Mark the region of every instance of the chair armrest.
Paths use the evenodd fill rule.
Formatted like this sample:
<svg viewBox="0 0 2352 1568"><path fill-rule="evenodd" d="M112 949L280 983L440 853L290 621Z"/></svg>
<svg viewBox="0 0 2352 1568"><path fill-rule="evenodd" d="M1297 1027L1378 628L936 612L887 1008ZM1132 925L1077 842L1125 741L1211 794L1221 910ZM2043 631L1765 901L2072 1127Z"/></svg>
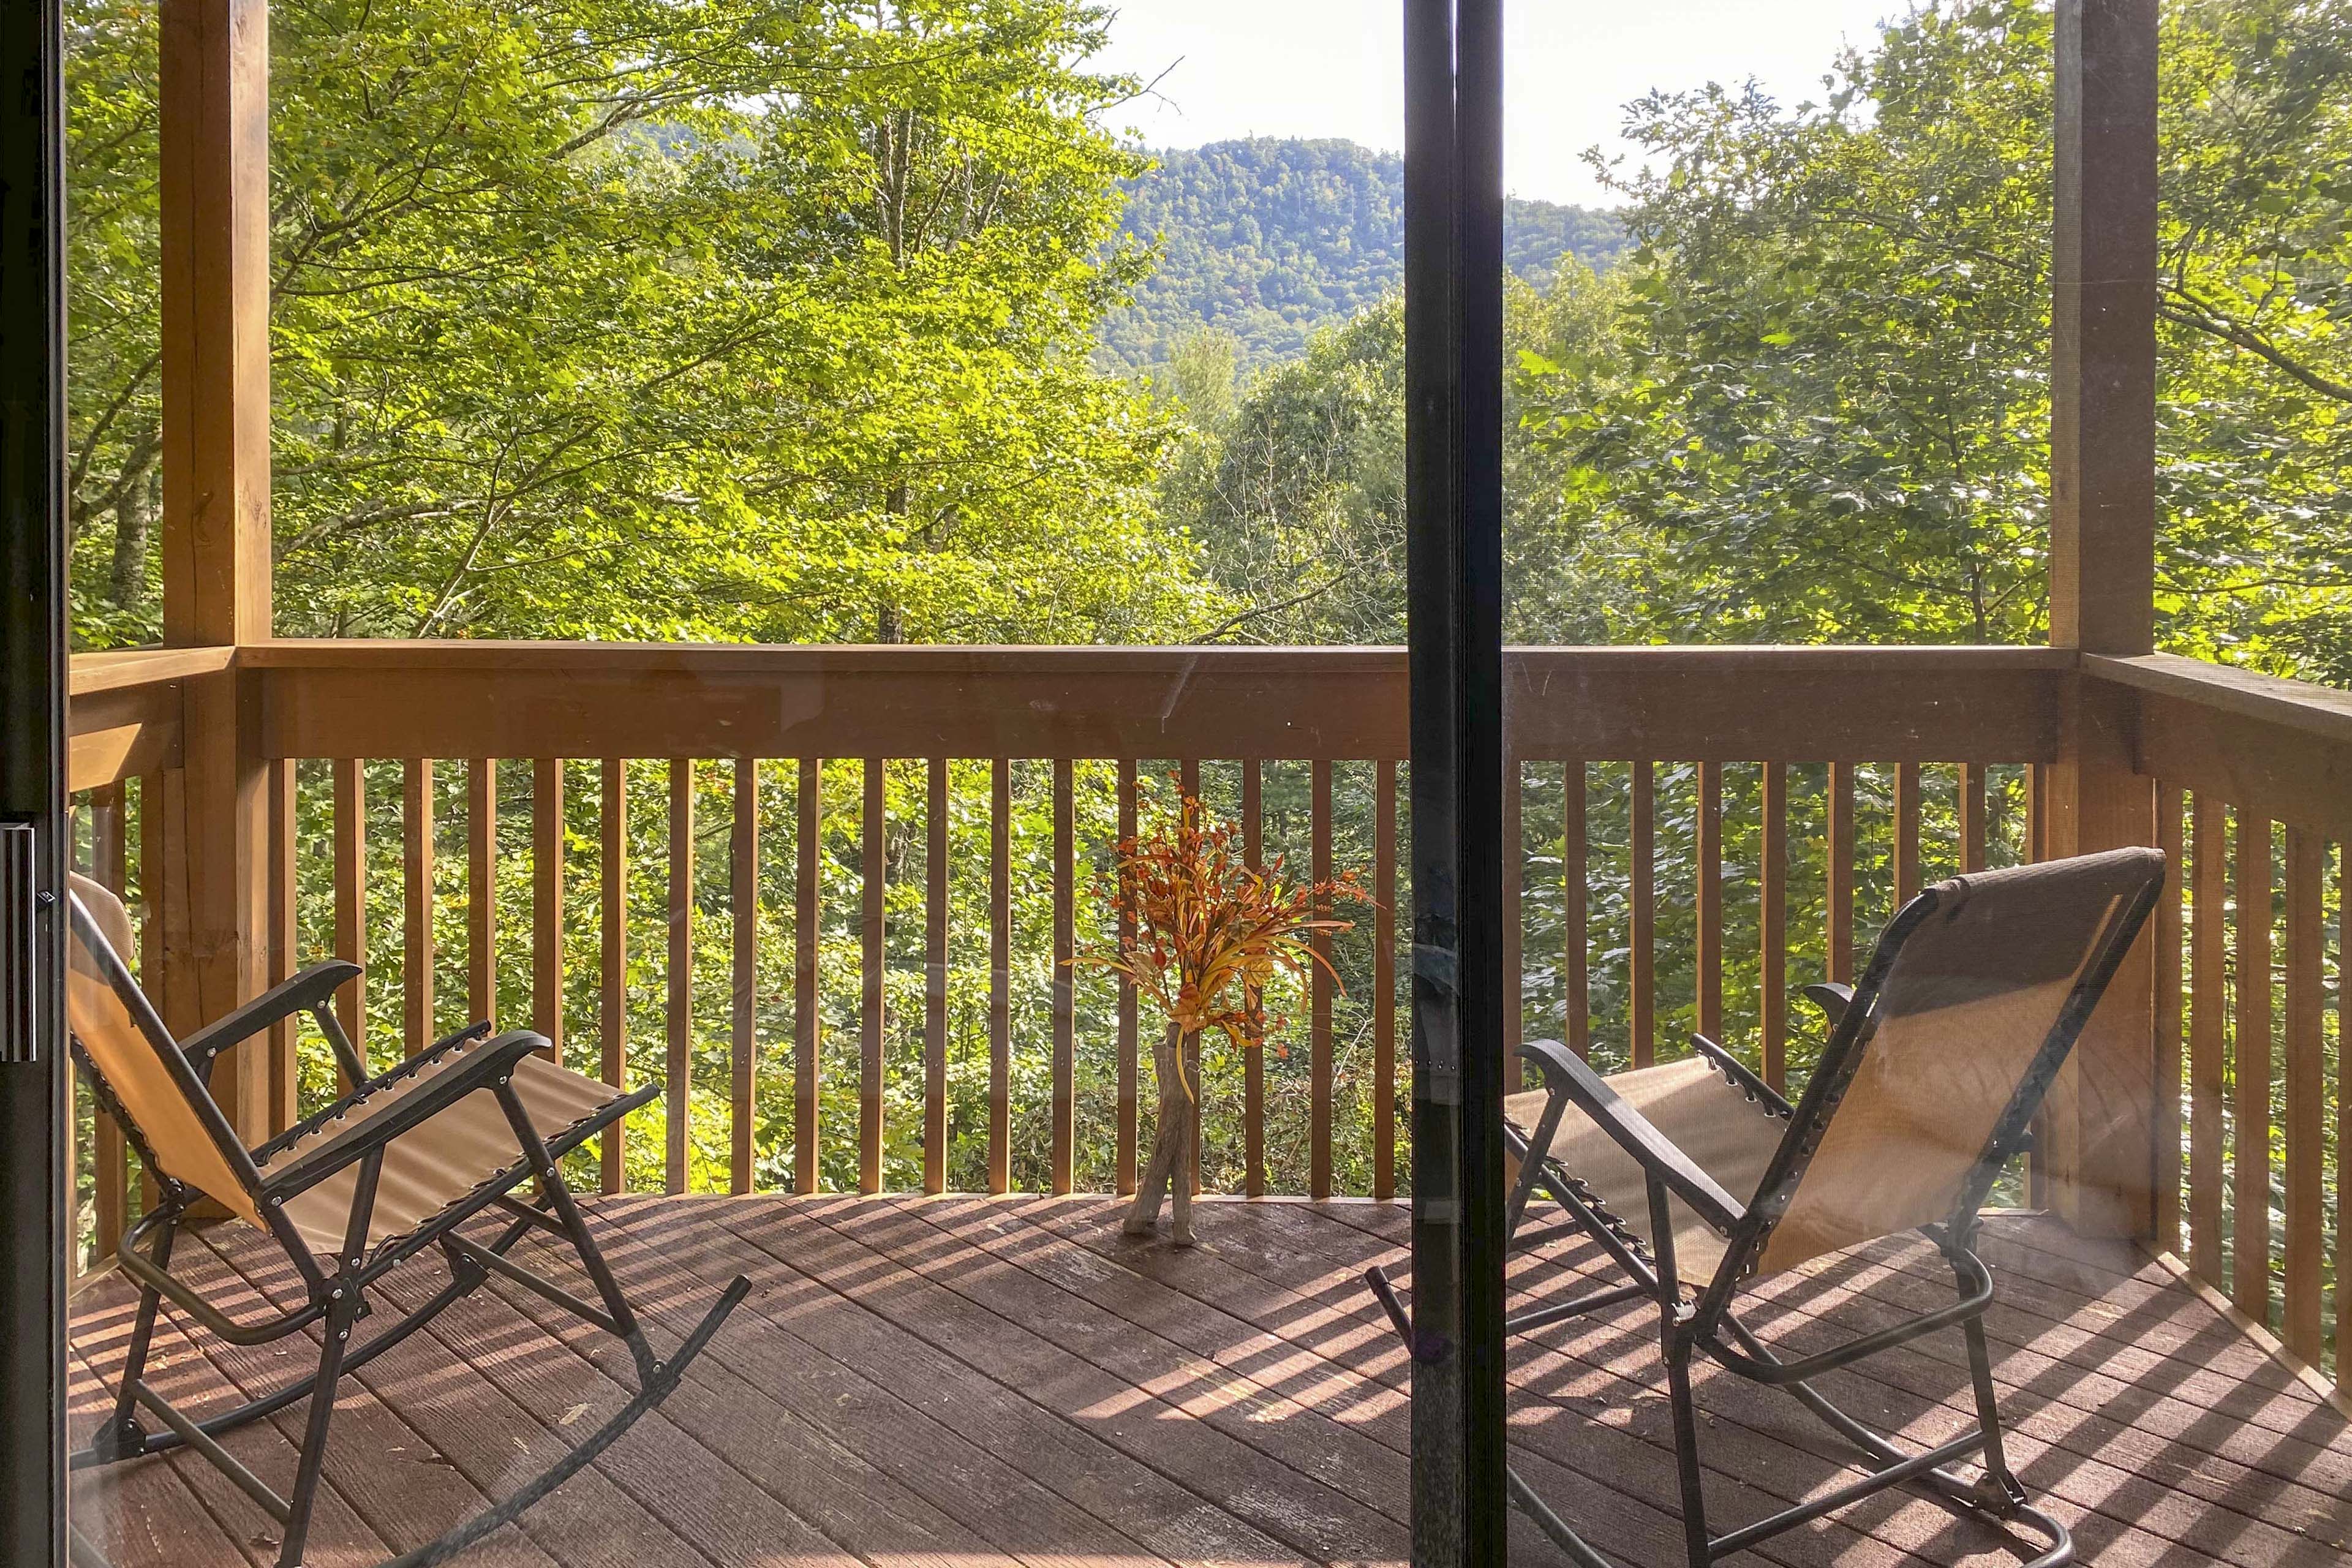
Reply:
<svg viewBox="0 0 2352 1568"><path fill-rule="evenodd" d="M309 967L257 998L181 1041L181 1049L201 1074L221 1052L294 1015L324 1006L337 989L363 973L359 965L347 961L331 960Z"/></svg>
<svg viewBox="0 0 2352 1568"><path fill-rule="evenodd" d="M1829 1027L1833 1030L1839 1026L1852 1001L1854 988L1843 983L1816 983L1803 986L1803 993L1824 1015Z"/></svg>
<svg viewBox="0 0 2352 1568"><path fill-rule="evenodd" d="M492 1024L481 1020L446 1037L413 1058L402 1060L380 1073L353 1078L355 1088L250 1151L257 1164L265 1164L276 1154L347 1116L355 1106L402 1078L417 1075L451 1049L490 1036ZM331 1027L325 1031L333 1041L341 1031ZM357 1065L354 1052L346 1066ZM331 1023L334 1016L326 1013L326 1021Z"/></svg>
<svg viewBox="0 0 2352 1568"><path fill-rule="evenodd" d="M1523 1046L1521 1054L1537 1062L1545 1078L1549 1094L1572 1101L1657 1181L1682 1198L1710 1225L1727 1233L1744 1216L1746 1209L1582 1061L1557 1042L1540 1041Z"/></svg>
<svg viewBox="0 0 2352 1568"><path fill-rule="evenodd" d="M1774 1113L1785 1118L1793 1117L1794 1110L1789 1101L1720 1044L1701 1034L1695 1033L1689 1037L1695 1048L1712 1062L1751 1100L1759 1102Z"/></svg>
<svg viewBox="0 0 2352 1568"><path fill-rule="evenodd" d="M518 1061L551 1045L541 1034L518 1030L498 1037L469 1060L435 1077L382 1113L373 1117L264 1180L259 1194L265 1205L297 1194L370 1152L384 1145L472 1094L509 1076Z"/></svg>

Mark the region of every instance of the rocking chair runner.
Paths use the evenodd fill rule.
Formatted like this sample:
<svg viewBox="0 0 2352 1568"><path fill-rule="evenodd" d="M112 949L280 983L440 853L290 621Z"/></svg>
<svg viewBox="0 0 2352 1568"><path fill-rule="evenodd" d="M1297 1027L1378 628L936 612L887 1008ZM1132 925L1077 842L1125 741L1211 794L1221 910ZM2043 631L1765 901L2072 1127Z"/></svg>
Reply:
<svg viewBox="0 0 2352 1568"><path fill-rule="evenodd" d="M2027 1568L2060 1568L2074 1560L2068 1531L2030 1502L2007 1462L1981 1319L1993 1296L1992 1274L1972 1250L1981 1207L2005 1163L2029 1145L2031 1120L2162 889L2166 861L2157 850L2131 849L1951 879L1927 889L1895 915L1858 985L1809 987L1831 1016L1832 1034L1802 1098L1793 1107L1714 1041L1695 1037L1697 1058L1602 1078L1554 1041L1528 1045L1546 1088L1506 1101L1507 1143L1514 1163L1506 1221L1511 1251L1522 1252L1578 1232L1593 1239L1629 1281L1524 1310L1505 1322L1514 1337L1639 1299L1655 1301L1668 1379L1688 1563L1696 1568L1894 1486L1912 1484L1955 1510L2043 1539ZM1735 1374L1787 1390L1866 1458L1860 1478L1719 1536L1708 1533L1689 1364L1702 1352ZM1733 1299L1751 1282L1853 1246L1915 1228L1937 1246L1955 1274L1955 1302L1793 1361L1779 1357L1733 1312ZM1965 1337L1978 1418L1975 1430L1926 1450L1908 1450L1836 1407L1811 1380L1926 1334L1957 1326ZM1610 1565L1514 1473L1511 1496L1581 1568ZM1366 1279L1410 1346L1410 1324L1386 1274L1375 1267ZM1538 1194L1565 1217L1530 1230L1522 1224ZM1982 1473L1970 1480L1949 1467L1974 1457Z"/></svg>
<svg viewBox="0 0 2352 1568"><path fill-rule="evenodd" d="M669 1359L657 1361L562 1178L559 1161L660 1091L657 1084L627 1093L559 1068L543 1057L545 1038L521 1030L492 1037L481 1023L373 1078L328 1005L335 991L362 972L349 962L319 963L183 1042L173 1040L122 963L131 928L121 900L93 880L73 878L68 1010L77 1058L156 1181L161 1199L121 1239L117 1259L142 1289L114 1410L74 1468L104 1465L184 1447L196 1450L283 1526L279 1568L301 1564L341 1380L495 1277L525 1288L625 1342L636 1364L640 1391L614 1418L499 1504L394 1561L393 1568L440 1563L509 1522L595 1458L669 1393L749 1289L738 1277ZM353 1089L331 1107L255 1150L244 1148L208 1090L210 1069L222 1051L304 1011L314 1016ZM165 1300L222 1340L247 1346L321 1328L317 1372L267 1396L199 1421L166 1400L143 1379L158 1309ZM169 1270L179 1220L201 1195L272 1235L301 1277L304 1302L274 1317L236 1321ZM219 1436L308 1398L311 1399L293 1490L282 1497L221 1446ZM446 1257L452 1278L427 1300L357 1346L352 1342L369 1289L401 1264L435 1247ZM565 1237L597 1291L601 1308L511 1261L509 1251L535 1228ZM486 1241L458 1233L466 1222L496 1208L509 1223ZM535 1182L536 1202L514 1194Z"/></svg>

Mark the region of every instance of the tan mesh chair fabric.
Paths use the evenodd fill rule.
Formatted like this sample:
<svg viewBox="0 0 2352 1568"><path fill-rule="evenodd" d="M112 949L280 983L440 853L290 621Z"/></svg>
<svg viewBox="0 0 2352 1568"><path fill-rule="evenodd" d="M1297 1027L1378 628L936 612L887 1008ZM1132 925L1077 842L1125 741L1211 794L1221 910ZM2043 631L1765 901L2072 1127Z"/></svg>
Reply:
<svg viewBox="0 0 2352 1568"><path fill-rule="evenodd" d="M75 930L68 949L68 1001L69 1028L166 1174L198 1190L242 1217L258 1224L253 1197L233 1170L160 1052L178 1048L168 1041L152 1040L108 978L109 968L124 968L121 958L134 944L130 919L121 899L98 882L78 874L70 878L71 891L89 914L116 961L109 967Z"/></svg>
<svg viewBox="0 0 2352 1568"><path fill-rule="evenodd" d="M1757 1264L1757 1274L1770 1274L1857 1243L1950 1218L1968 1178L2049 1037L2077 983L2115 927L2163 875L2162 858L2152 850L2127 850L1960 878L1937 887L1937 907L1906 939L1881 988L1860 1064Z"/></svg>
<svg viewBox="0 0 2352 1568"><path fill-rule="evenodd" d="M1693 1058L1609 1075L1604 1082L1734 1197L1742 1200L1757 1190L1789 1124L1751 1101L1705 1058ZM1647 1236L1652 1228L1643 1168L1590 1118L1571 1107L1548 1150L1569 1175L1581 1181L1635 1234ZM1669 1197L1677 1273L1685 1279L1703 1280L1717 1272L1727 1241L1678 1197ZM1545 1094L1538 1090L1506 1099L1505 1117L1522 1129L1535 1129L1544 1109Z"/></svg>
<svg viewBox="0 0 2352 1568"><path fill-rule="evenodd" d="M485 1181L524 1159L520 1143L495 1093L486 1088L464 1098L391 1142L385 1148L367 1242L369 1248L415 1231ZM531 1055L518 1062L512 1081L533 1128L549 1142L620 1098L624 1092ZM331 1121L273 1156L263 1168L264 1181L396 1106L436 1077L467 1061L489 1042L472 1040L446 1053L415 1076L362 1101L347 1117ZM283 1212L308 1246L323 1258L334 1258L344 1245L360 1164L355 1162L285 1202Z"/></svg>

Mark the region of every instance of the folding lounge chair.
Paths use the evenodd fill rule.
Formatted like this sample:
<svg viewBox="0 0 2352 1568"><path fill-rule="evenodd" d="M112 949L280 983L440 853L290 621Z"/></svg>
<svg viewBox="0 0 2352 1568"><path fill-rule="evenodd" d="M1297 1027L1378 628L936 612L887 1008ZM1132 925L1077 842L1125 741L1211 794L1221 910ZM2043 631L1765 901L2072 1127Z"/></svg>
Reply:
<svg viewBox="0 0 2352 1568"><path fill-rule="evenodd" d="M2068 1531L2030 1502L2006 1461L1981 1319L1994 1294L1990 1272L1972 1251L1982 1205L2005 1164L2030 1143L2029 1123L2162 889L2166 861L2157 850L2131 849L1951 879L1922 892L1889 923L1858 986L1808 988L1831 1014L1831 1036L1801 1099L1792 1107L1717 1043L1698 1037L1694 1058L1601 1077L1555 1041L1525 1047L1546 1087L1506 1100L1507 1144L1514 1163L1506 1223L1515 1253L1579 1232L1594 1240L1628 1281L1518 1312L1505 1326L1515 1336L1639 1299L1656 1302L1669 1385L1687 1559L1696 1568L1894 1486L1911 1484L1958 1512L2041 1537L2028 1568L2057 1568L2074 1560ZM1787 1390L1864 1456L1865 1474L1769 1517L1713 1536L1705 1515L1689 1362L1701 1352L1737 1375ZM1734 1298L1755 1281L1864 1242L1915 1229L1936 1244L1955 1273L1954 1302L1819 1352L1784 1361L1733 1311ZM1906 1449L1837 1408L1811 1380L1936 1331L1958 1327L1965 1337L1979 1421L1969 1433L1926 1450ZM1515 1474L1511 1496L1583 1568L1609 1564ZM1410 1344L1404 1310L1378 1268L1366 1279ZM1538 1194L1559 1211L1538 1228L1522 1225ZM1971 1480L1950 1467L1973 1458L1982 1473Z"/></svg>
<svg viewBox="0 0 2352 1568"><path fill-rule="evenodd" d="M335 990L362 973L351 963L319 963L184 1042L174 1042L122 963L131 928L121 902L98 883L73 878L68 1011L77 1058L155 1180L161 1199L122 1238L117 1258L142 1290L113 1412L73 1465L83 1469L184 1447L195 1449L283 1526L279 1568L301 1564L340 1381L496 1276L530 1290L625 1342L637 1366L639 1393L606 1424L495 1507L394 1561L401 1568L441 1563L512 1520L593 1459L670 1393L749 1288L739 1277L667 1362L656 1359L563 1182L558 1163L599 1131L649 1100L658 1085L628 1093L553 1066L543 1037L519 1031L495 1037L480 1023L372 1078L328 1005ZM242 1145L206 1087L213 1064L223 1050L301 1012L312 1013L354 1089L326 1110L255 1150ZM164 1399L143 1379L158 1308L164 1300L226 1342L251 1346L320 1328L320 1353L316 1372L247 1405L198 1420ZM299 1271L305 1300L274 1316L235 1320L169 1270L179 1222L200 1196L271 1234ZM282 1497L222 1447L219 1436L310 1398L294 1489ZM452 1278L420 1306L354 1345L370 1287L429 1247L445 1256ZM515 1263L507 1254L533 1229L565 1237L598 1293L601 1308ZM479 1237L460 1234L461 1226L495 1209L505 1226ZM528 1183L538 1188L530 1202L515 1195Z"/></svg>

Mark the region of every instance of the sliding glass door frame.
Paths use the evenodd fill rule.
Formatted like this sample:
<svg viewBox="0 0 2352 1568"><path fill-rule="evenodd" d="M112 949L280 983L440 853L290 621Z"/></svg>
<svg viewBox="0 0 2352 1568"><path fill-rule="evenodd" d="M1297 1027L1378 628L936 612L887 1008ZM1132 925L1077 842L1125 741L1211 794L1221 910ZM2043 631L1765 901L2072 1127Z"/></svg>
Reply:
<svg viewBox="0 0 2352 1568"><path fill-rule="evenodd" d="M65 1298L69 1239L66 1166L70 1077L63 1022L66 841L66 647L62 35L58 0L11 0L0 8L0 1560L16 1568L58 1568L66 1562Z"/></svg>
<svg viewBox="0 0 2352 1568"><path fill-rule="evenodd" d="M1502 611L1503 223L1501 0L1405 0L1405 208L1408 586L1412 858L1412 1524L1414 1560L1423 1568L1502 1563L1506 1555L1502 1097L1505 1084L1503 844L1505 762Z"/></svg>

